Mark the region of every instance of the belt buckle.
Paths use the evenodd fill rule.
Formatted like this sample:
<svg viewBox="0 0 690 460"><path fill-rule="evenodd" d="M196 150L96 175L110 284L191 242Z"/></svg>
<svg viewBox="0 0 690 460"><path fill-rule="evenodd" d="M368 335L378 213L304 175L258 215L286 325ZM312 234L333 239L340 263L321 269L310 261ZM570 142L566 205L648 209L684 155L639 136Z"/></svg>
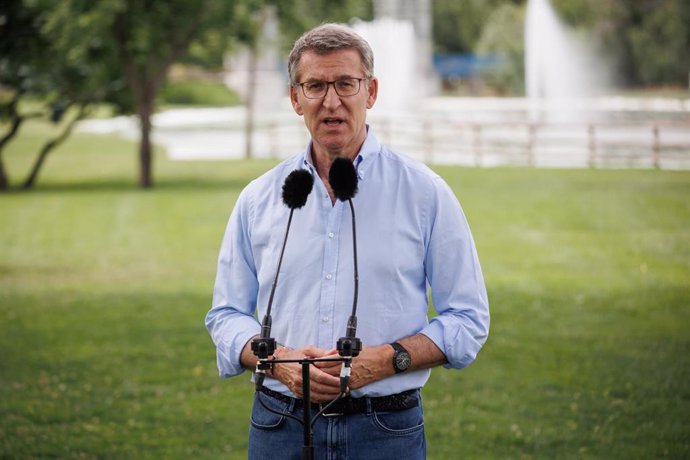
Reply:
<svg viewBox="0 0 690 460"><path fill-rule="evenodd" d="M328 412L328 410L321 412L321 416L328 417L334 417L346 415L344 413L340 412ZM323 411L323 410L328 404L329 403L324 404L320 403L318 407L319 407L319 411Z"/></svg>

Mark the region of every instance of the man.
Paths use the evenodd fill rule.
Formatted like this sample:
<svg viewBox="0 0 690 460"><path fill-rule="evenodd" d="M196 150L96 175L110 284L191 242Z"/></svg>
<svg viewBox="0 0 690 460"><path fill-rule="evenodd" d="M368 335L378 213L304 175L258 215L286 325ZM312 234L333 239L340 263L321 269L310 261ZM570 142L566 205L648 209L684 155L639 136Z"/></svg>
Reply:
<svg viewBox="0 0 690 460"><path fill-rule="evenodd" d="M284 360L333 356L338 338L344 336L353 298L353 248L349 204L336 200L328 180L330 166L338 156L354 161L359 190L352 200L356 211L359 277L358 335L364 348L353 360L346 404L314 423L315 458L382 459L425 459L425 443L420 391L434 366L461 369L472 362L488 336L489 318L487 296L472 236L458 201L446 183L426 166L404 157L381 145L366 121L366 114L376 101L379 82L373 74L373 55L368 43L345 26L326 24L305 33L295 44L289 58L290 98L295 112L302 117L312 137L304 153L283 162L248 185L241 194L232 213L221 247L212 308L205 321L216 346L220 376L230 377L255 368L257 361L250 345L261 329L254 315L264 316L290 209L281 202L282 185L289 172L302 168L314 176L314 187L304 207L295 211L272 309L272 335L279 344L275 355ZM265 380L263 391L255 395L249 438L249 458L301 458L302 426L293 419L267 411L257 400L279 412L302 413L302 376L300 364L275 364ZM311 401L316 408L338 396L340 363L324 362L311 367L310 383ZM437 316L428 322L427 285L431 289Z"/></svg>

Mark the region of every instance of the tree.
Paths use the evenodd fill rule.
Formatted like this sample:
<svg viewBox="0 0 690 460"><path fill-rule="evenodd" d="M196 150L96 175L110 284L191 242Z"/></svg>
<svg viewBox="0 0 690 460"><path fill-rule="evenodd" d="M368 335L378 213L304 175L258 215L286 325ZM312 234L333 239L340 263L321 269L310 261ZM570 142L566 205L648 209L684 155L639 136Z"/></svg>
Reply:
<svg viewBox="0 0 690 460"><path fill-rule="evenodd" d="M690 9L686 0L554 0L554 6L568 23L588 29L597 41L601 43L601 49L616 65L619 82L626 86L655 85L670 85L687 86L690 57Z"/></svg>
<svg viewBox="0 0 690 460"><path fill-rule="evenodd" d="M38 91L46 84L43 78L45 69L47 44L39 33L40 25L36 17L28 10L23 7L21 0L7 0L0 4L0 84L3 89L3 98L0 115L2 120L8 122L9 127L0 139L0 190L7 190L9 186L9 174L5 168L2 154L4 148L18 133L24 121L30 118L41 116L44 112L36 111L29 113L22 113L19 107L21 100L26 94Z"/></svg>
<svg viewBox="0 0 690 460"><path fill-rule="evenodd" d="M625 58L635 63L634 65L627 64L626 67L631 73L630 83L655 84L687 84L690 67L690 7L686 0L647 1L622 2L621 7L627 10L626 18L629 22L625 26L625 39L628 43L629 54Z"/></svg>
<svg viewBox="0 0 690 460"><path fill-rule="evenodd" d="M373 0L275 0L281 25L281 33L283 37L284 49L286 53L291 49L294 41L306 31L324 22L335 22L346 23L355 18L370 21L373 17Z"/></svg>
<svg viewBox="0 0 690 460"><path fill-rule="evenodd" d="M167 77L167 73L172 63L185 54L194 38L199 35L206 21L215 14L230 11L223 7L224 2L177 0L170 0L163 2L156 0L122 0L114 12L111 28L114 45L127 82L132 93L134 105L139 119L141 139L139 150L139 159L140 167L139 184L143 189L152 186L152 164L151 123L156 96Z"/></svg>
<svg viewBox="0 0 690 460"><path fill-rule="evenodd" d="M230 2L223 0L203 0L194 2L187 0L106 0L92 3L78 0L63 0L64 11L69 11L82 22L90 23L91 35L99 36L99 31L110 31L110 36L102 39L113 44L131 96L132 103L139 119L141 138L139 150L139 185L145 189L153 184L152 173L151 118L154 112L156 96L167 77L167 72L172 63L188 57L190 49L198 51L205 48L211 51L206 56L215 59L227 48L231 35L241 42L255 48L265 7L275 5L287 30L294 34L294 24L306 23L310 27L327 17L331 20L349 20L355 12L370 9L370 0L293 1L279 0L245 0Z"/></svg>
<svg viewBox="0 0 690 460"><path fill-rule="evenodd" d="M43 164L50 152L68 137L77 121L85 116L92 103L107 99L118 86L117 74L102 40L85 38L90 36L81 33L80 23L68 32L64 32L60 12L63 5L45 1L9 0L2 5L1 15L3 19L0 28L0 83L9 95L3 106L3 114L10 126L0 141L0 155L4 146L17 135L22 124L27 119L37 117L48 117L55 123L61 122L70 107L76 108L67 115L69 120L58 135L43 145L22 187L30 188L34 185ZM44 101L41 109L26 113L20 111L20 104L27 95ZM0 189L5 190L10 186L8 176L0 157Z"/></svg>
<svg viewBox="0 0 690 460"><path fill-rule="evenodd" d="M494 10L483 28L482 33L476 45L475 51L481 55L500 55L504 61L499 68L486 73L484 77L491 86L500 90L515 94L523 93L524 87L524 9L509 3L505 3Z"/></svg>
<svg viewBox="0 0 690 460"><path fill-rule="evenodd" d="M135 111L139 119L140 129L139 160L139 185L145 189L153 184L152 118L157 94L167 78L167 72L173 62L194 56L218 63L233 34L239 42L255 45L262 12L267 5L276 5L285 17L301 19L287 23L297 24L306 21L311 27L327 16L326 11L331 9L341 15L371 3L366 0L320 0L313 9L306 0L295 1L245 0L233 2L222 0L204 0L196 2L185 0L102 0L94 3L81 0L8 0L2 5L18 19L5 28L7 21L1 21L5 59L0 65L6 76L23 75L21 69L30 69L26 77L8 86L17 88L16 99L27 93L44 98L49 105L61 110L44 110L42 115L52 113L57 121L66 107L74 107L74 116L61 133L42 148L25 186L32 186L48 153L68 136L75 122L87 112L90 104L101 101L112 103L121 112ZM17 131L26 115L18 115L16 101L5 104L5 113L16 118L4 141L0 138L0 149ZM0 160L0 185L7 183L5 171ZM295 34L296 28L286 27ZM342 15L331 20L343 20Z"/></svg>
<svg viewBox="0 0 690 460"><path fill-rule="evenodd" d="M435 47L435 51L443 53L468 53L473 52L482 32L482 28L487 22L492 13L500 4L509 2L506 0L435 0L432 5L433 23L433 40Z"/></svg>
<svg viewBox="0 0 690 460"><path fill-rule="evenodd" d="M145 189L153 185L152 119L157 94L165 81L171 64L186 54L193 40L203 36L204 28L228 26L227 17L232 10L227 2L220 0L189 1L185 0L103 0L96 2L86 2L79 0L65 0L57 3L47 0L32 0L43 7L47 19L43 32L52 38L57 50L54 60L66 65L61 80L68 82L80 97L76 99L82 105L98 100L111 102L122 112L136 112L140 127L139 162L139 186ZM67 101L67 106L76 100L73 94Z"/></svg>

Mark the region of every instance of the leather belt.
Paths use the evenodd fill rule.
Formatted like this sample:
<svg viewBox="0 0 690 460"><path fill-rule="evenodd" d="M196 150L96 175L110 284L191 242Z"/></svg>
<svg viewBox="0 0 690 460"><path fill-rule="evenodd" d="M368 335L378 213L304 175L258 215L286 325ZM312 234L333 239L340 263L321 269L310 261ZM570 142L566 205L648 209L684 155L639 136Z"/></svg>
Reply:
<svg viewBox="0 0 690 460"><path fill-rule="evenodd" d="M380 397L367 397L355 398L348 396L344 397L337 401L322 414L328 416L363 414L368 412L368 405L372 411L383 412L395 412L419 406L419 399L416 394L418 390L414 389L396 394ZM303 399L297 399L263 387L260 391L268 396L285 403L295 403L295 405L301 407L303 403ZM319 411L325 407L327 403L321 404L311 403L312 409Z"/></svg>

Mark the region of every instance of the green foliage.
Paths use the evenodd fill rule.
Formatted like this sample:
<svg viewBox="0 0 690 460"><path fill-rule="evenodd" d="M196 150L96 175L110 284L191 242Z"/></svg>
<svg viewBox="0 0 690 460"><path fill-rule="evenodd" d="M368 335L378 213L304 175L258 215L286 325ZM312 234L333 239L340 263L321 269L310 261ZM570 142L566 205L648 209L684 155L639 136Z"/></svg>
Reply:
<svg viewBox="0 0 690 460"><path fill-rule="evenodd" d="M685 0L671 0L662 3L656 2L652 5L641 15L639 23L627 30L627 38L630 43L631 57L636 63L643 64L638 67L638 77L640 82L647 84L653 83L660 84L688 82L690 70L690 6Z"/></svg>
<svg viewBox="0 0 690 460"><path fill-rule="evenodd" d="M182 81L168 82L161 90L159 97L162 104L171 105L204 106L229 106L238 105L240 102L239 96L230 90L224 84L203 80L186 80Z"/></svg>
<svg viewBox="0 0 690 460"><path fill-rule="evenodd" d="M128 99L127 95L121 96L121 92L126 92L126 85L107 34L108 28L107 16L112 10L111 2L103 2L95 3L90 10L78 11L73 2L56 2L36 0L34 13L41 24L39 32L47 44L43 51L50 57L46 77L59 98L67 103L82 102L119 101Z"/></svg>
<svg viewBox="0 0 690 460"><path fill-rule="evenodd" d="M603 2L592 0L554 0L554 5L561 16L572 26L585 29L591 34L594 42L600 44L601 49L610 60L615 63L620 82L630 86L671 84L687 87L688 81L688 62L690 62L690 11L687 0L614 0Z"/></svg>
<svg viewBox="0 0 690 460"><path fill-rule="evenodd" d="M64 144L46 167L44 180L33 193L0 195L0 392L0 458L246 458L248 418L253 388L246 376L228 380L218 379L213 348L202 321L209 307L218 248L233 203L242 187L274 162L171 162L159 154L159 187L146 192L137 191L131 168L131 143L115 138L78 134ZM492 328L488 342L475 363L461 373L437 368L423 391L429 459L560 458L594 459L687 458L690 454L686 417L690 409L690 340L687 333L690 266L689 208L690 176L689 172L593 170L479 169L445 166L436 168L460 197L474 234L487 283L492 311ZM16 171L25 167L26 153L52 133L49 125L33 122L27 125L28 135L8 149L8 160Z"/></svg>
<svg viewBox="0 0 690 460"><path fill-rule="evenodd" d="M225 55L230 48L231 36L227 31L232 29L226 24L217 28L210 28L204 31L202 36L195 40L191 43L187 54L180 58L181 63L189 64L214 71L223 69Z"/></svg>
<svg viewBox="0 0 690 460"><path fill-rule="evenodd" d="M571 27L577 28L582 27L592 27L600 20L604 18L601 11L604 7L601 3L608 3L598 0L550 0L554 8L558 13L559 18Z"/></svg>
<svg viewBox="0 0 690 460"><path fill-rule="evenodd" d="M506 3L496 8L492 13L483 28L481 36L476 46L476 53L481 54L495 54L503 57L506 61L499 68L486 72L483 76L487 84L505 93L512 94L520 94L524 92L524 74L525 70L524 63L524 10L510 3Z"/></svg>
<svg viewBox="0 0 690 460"><path fill-rule="evenodd" d="M10 90L20 93L35 91L44 91L47 84L45 77L47 71L48 42L40 33L41 21L35 11L24 7L21 0L7 0L0 5L0 83L6 91Z"/></svg>
<svg viewBox="0 0 690 460"><path fill-rule="evenodd" d="M284 51L288 52L292 47L294 41L306 31L322 23L329 22L348 23L354 19L369 20L373 19L373 7L372 0L277 0L276 3L281 21L281 33L284 38Z"/></svg>
<svg viewBox="0 0 690 460"><path fill-rule="evenodd" d="M42 98L50 103L58 101L64 105L89 103L106 99L112 92L121 90L124 84L114 63L113 56L100 31L104 25L90 15L85 15L80 21L74 22L74 13L68 2L58 2L10 0L3 4L2 21L0 28L0 82L7 90Z"/></svg>
<svg viewBox="0 0 690 460"><path fill-rule="evenodd" d="M296 39L308 29L325 22L336 22L347 23L355 18L370 20L373 15L372 0L245 0L232 3L232 23L230 27L232 32L223 51L227 51L227 47L248 46L254 46L260 31L261 17L266 8L274 7L279 18L283 52L288 53Z"/></svg>
<svg viewBox="0 0 690 460"><path fill-rule="evenodd" d="M493 10L502 4L506 4L508 0L434 0L432 4L433 38L435 52L446 53L466 53L473 52L482 32L483 27L491 15Z"/></svg>

